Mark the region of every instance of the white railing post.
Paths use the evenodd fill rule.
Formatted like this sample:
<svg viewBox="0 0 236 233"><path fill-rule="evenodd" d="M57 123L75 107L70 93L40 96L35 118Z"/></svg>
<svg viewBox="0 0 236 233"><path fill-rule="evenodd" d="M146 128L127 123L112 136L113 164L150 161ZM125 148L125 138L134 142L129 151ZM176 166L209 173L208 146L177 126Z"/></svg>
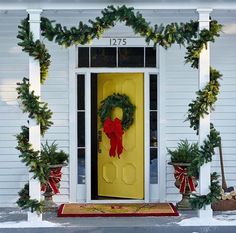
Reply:
<svg viewBox="0 0 236 233"><path fill-rule="evenodd" d="M209 82L210 78L210 57L209 42L206 49L205 47L200 54L199 63L199 89L202 89ZM210 184L211 163L208 163L201 166L200 170L199 185L200 195L204 195L210 192L209 188ZM205 140L207 136L210 132L210 114L208 115L204 115L204 117L200 118L199 135L199 143L201 146L204 140ZM199 30L205 29L209 29L209 25L210 21L209 15L212 10L210 9L197 9L197 11L199 15ZM200 209L198 214L200 218L211 218L213 215L213 213L210 205L209 205L205 207L201 209Z"/></svg>
<svg viewBox="0 0 236 233"><path fill-rule="evenodd" d="M40 96L40 66L39 61L35 60L33 57L29 57L29 73L30 91L34 91L35 95ZM29 15L29 19L30 31L32 32L34 40L40 39L40 15L42 11L41 9L28 9L27 11ZM30 119L29 124L29 141L31 145L32 145L34 150L40 150L40 137L41 139L40 131L40 127L35 120ZM33 173L29 173L29 192L31 199L36 199L40 201L40 183L37 179L33 179L32 177ZM28 212L28 221L41 221L42 219L42 215L40 214Z"/></svg>

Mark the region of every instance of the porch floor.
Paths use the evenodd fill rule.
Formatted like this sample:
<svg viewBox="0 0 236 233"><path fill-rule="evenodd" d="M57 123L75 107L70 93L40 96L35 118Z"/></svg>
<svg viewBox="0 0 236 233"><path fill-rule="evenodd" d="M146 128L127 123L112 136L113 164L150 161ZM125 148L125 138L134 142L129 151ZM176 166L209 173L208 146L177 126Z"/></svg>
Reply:
<svg viewBox="0 0 236 233"><path fill-rule="evenodd" d="M58 218L55 213L45 213L43 216L43 220L58 224L55 228L47 228L49 227L41 228L15 228L14 232L18 233L35 233L33 232L42 233L47 232L70 233L75 232L82 233L124 233L133 233L131 232L140 233L146 232L144 233L160 232L165 233L169 232L173 233L177 232L182 233L189 232L193 233L204 232L223 232L231 233L229 232L235 232L236 226L213 226L181 226L177 224L184 219L189 218L197 217L197 211L180 211L180 216L176 217L118 217L114 218L110 217L84 218ZM0 208L0 233L9 233L14 231L10 228L4 228L4 224L3 226L2 223L10 222L14 225L15 222L21 222L27 220L27 213L16 208ZM214 216L219 215L225 216L226 215L230 216L236 219L236 211L221 213L223 212L214 212Z"/></svg>

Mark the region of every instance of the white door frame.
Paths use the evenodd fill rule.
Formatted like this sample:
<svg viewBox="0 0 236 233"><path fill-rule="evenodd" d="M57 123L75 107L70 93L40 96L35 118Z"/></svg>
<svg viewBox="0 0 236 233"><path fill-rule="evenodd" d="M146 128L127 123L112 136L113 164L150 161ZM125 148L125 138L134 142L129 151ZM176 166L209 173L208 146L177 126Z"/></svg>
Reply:
<svg viewBox="0 0 236 233"><path fill-rule="evenodd" d="M85 90L91 90L91 73L144 73L144 200L126 199L128 200L92 200L91 197L91 130L85 130L85 151L86 157L85 161L86 193L86 203L131 203L144 202L148 203L150 200L150 135L149 106L149 74L157 74L157 68L80 68L76 70L76 76L79 74L85 74ZM85 91L85 129L91 129L91 98L90 91Z"/></svg>
<svg viewBox="0 0 236 233"><path fill-rule="evenodd" d="M159 168L160 152L160 144L158 139L158 184L150 184L150 141L149 98L149 74L157 74L158 78L157 82L158 88L158 101L160 96L159 87L160 83L159 70L158 68L89 68L77 68L77 48L74 47L69 50L69 103L70 135L70 201L73 202L102 203L133 203L144 202L148 203L150 200L150 191L155 190L156 200L159 200L159 192L160 188L159 183L160 172ZM85 130L85 172L86 180L85 184L77 184L77 132L77 118L76 114L77 104L77 89L76 80L78 74L85 74L85 90L91 90L91 73L120 73L144 73L144 157L144 200L95 200L91 200L91 130ZM91 102L90 91L85 91L85 129L91 129ZM140 38L132 38L136 43L132 46L139 47L137 46L144 47L146 44L140 45ZM159 111L158 112L157 121L157 128L159 131ZM159 58L159 54L157 52L157 62ZM104 46L103 41L100 46ZM99 46L97 42L95 46ZM158 109L159 109L159 100L158 102Z"/></svg>

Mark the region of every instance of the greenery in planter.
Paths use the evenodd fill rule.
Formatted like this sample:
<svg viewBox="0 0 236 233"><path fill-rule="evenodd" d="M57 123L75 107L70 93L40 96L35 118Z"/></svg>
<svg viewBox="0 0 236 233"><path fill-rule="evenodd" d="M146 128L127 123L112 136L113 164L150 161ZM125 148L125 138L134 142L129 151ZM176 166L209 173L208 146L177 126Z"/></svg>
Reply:
<svg viewBox="0 0 236 233"><path fill-rule="evenodd" d="M30 167L32 172L34 172L34 177L39 179L42 186L46 186L48 182L50 175L50 165L62 165L68 163L68 159L69 155L62 150L58 151L58 146L54 141L50 146L47 141L45 145L42 144L42 148L41 152L34 155L34 162L31 158L26 160L24 159L29 157L28 146L32 150L28 140L23 142L20 139L21 145L18 144L18 148L23 154L26 153L27 155L23 156L23 161L27 163L31 163ZM38 213L43 213L45 205L43 201L38 201L34 199L30 199L29 190L29 184L27 183L24 187L19 193L19 198L16 203L20 207L23 209L27 209L29 208L32 212L36 211ZM25 131L28 138L28 127ZM35 168L35 164L40 164L43 166L36 166ZM18 141L21 134L17 135ZM37 157L37 163L35 161ZM25 137L21 137L22 139Z"/></svg>
<svg viewBox="0 0 236 233"><path fill-rule="evenodd" d="M171 150L167 148L168 154L172 155L171 156L171 162L174 163L191 163L195 157L199 156L199 150L198 143L194 143L190 144L187 139L185 140L181 140L179 144L178 142L178 146L175 150Z"/></svg>
<svg viewBox="0 0 236 233"><path fill-rule="evenodd" d="M192 207L190 201L190 197L191 193L196 191L197 182L196 181L196 177L189 173L189 169L191 169L191 164L193 160L197 157L199 157L200 152L199 148L198 143L189 143L187 139L185 140L181 140L178 144L177 148L173 150L171 150L167 148L168 154L171 155L171 163L168 163L174 166L174 176L176 180L175 185L179 190L182 195L182 199L176 204L177 208L185 210L189 210L193 208Z"/></svg>
<svg viewBox="0 0 236 233"><path fill-rule="evenodd" d="M49 164L50 167L50 165L54 165L67 164L68 162L68 158L70 156L63 151L62 150L58 151L58 146L55 142L55 140L50 146L47 141L46 141L45 145L42 144L41 156L42 160Z"/></svg>

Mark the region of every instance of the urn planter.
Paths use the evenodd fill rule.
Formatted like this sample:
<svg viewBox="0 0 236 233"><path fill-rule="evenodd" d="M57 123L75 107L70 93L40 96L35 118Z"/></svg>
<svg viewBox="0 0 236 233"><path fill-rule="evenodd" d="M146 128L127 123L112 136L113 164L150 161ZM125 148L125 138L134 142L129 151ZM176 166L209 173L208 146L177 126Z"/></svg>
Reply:
<svg viewBox="0 0 236 233"><path fill-rule="evenodd" d="M175 171L174 175L176 180L175 182L175 186L179 189L181 194L182 194L182 199L176 205L177 208L181 210L192 210L192 208L190 202L190 196L192 192L198 184L196 178L192 176L188 176L188 168L190 165L190 163L176 163L170 162L167 164L173 165Z"/></svg>
<svg viewBox="0 0 236 233"><path fill-rule="evenodd" d="M61 176L62 176L61 170L63 166L65 166L68 164L58 164L54 165L51 165L49 166L50 170L50 177L48 183L45 188L45 190L43 194L44 198L45 210L48 211L52 211L56 210L58 206L57 205L53 200L53 194L54 196L57 192L58 189L58 193L59 192Z"/></svg>

